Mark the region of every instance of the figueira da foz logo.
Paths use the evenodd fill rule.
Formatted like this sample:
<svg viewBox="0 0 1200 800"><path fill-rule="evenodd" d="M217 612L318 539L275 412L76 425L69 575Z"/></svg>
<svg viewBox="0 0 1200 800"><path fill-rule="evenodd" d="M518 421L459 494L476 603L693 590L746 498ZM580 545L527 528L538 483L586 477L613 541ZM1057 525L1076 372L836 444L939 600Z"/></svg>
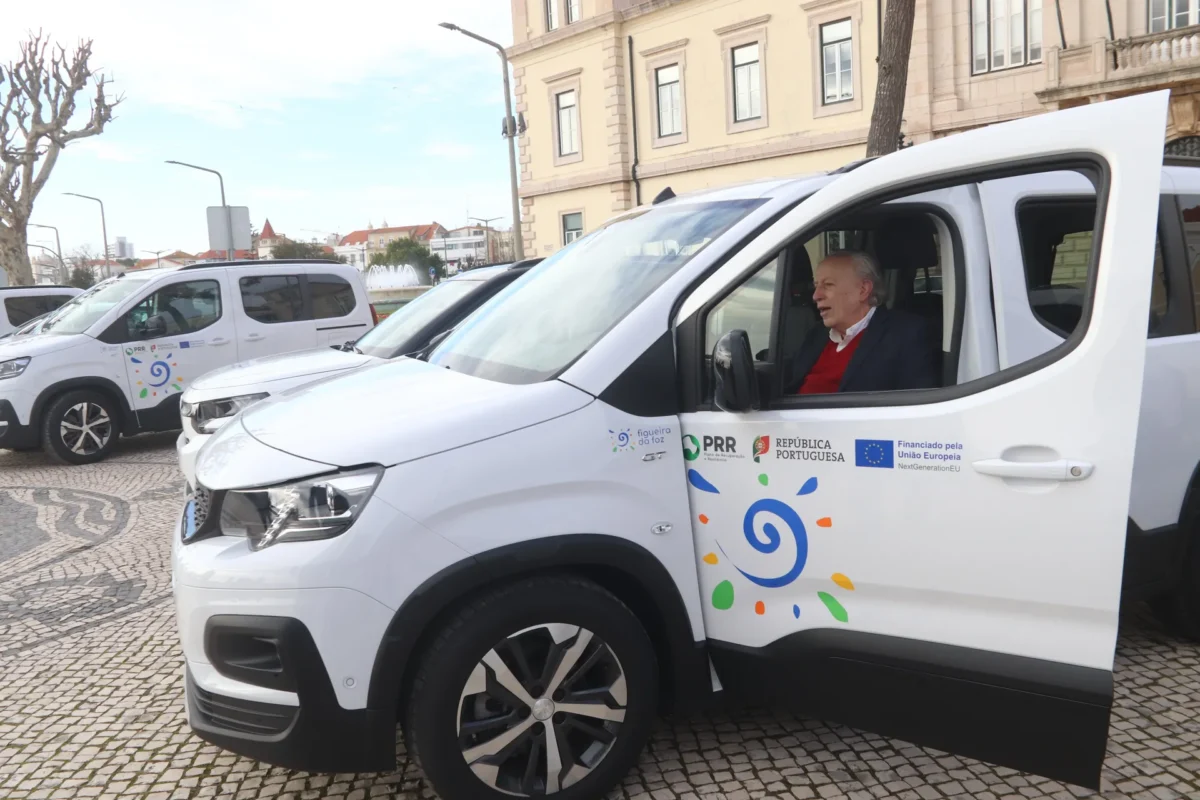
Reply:
<svg viewBox="0 0 1200 800"><path fill-rule="evenodd" d="M759 458L769 452L770 448L770 436L759 436L755 438L753 445L753 460L757 463L761 462Z"/></svg>
<svg viewBox="0 0 1200 800"><path fill-rule="evenodd" d="M614 452L636 449L632 441L629 429L623 429L615 431L609 428L609 432L611 439L613 453Z"/></svg>
<svg viewBox="0 0 1200 800"><path fill-rule="evenodd" d="M161 393L165 396L175 392L181 392L184 379L178 375L172 375L173 369L178 367L169 345L161 348L153 344L147 348L144 344L127 347L125 351L134 370L134 378L139 398L156 397Z"/></svg>
<svg viewBox="0 0 1200 800"><path fill-rule="evenodd" d="M756 475L761 494L733 485L719 487L690 465L687 469L687 481L697 492L691 500L699 527L695 529L698 543L710 542L713 549L701 557L706 567L701 580L710 589L710 603L718 611L729 611L735 607L735 594L748 594L740 608L753 610L755 617L801 618L804 599L810 590L798 591L794 585L809 564L810 535L798 506L820 532L817 547L827 538L823 532L833 528L833 518L821 515L821 501L800 500L817 494L818 477L810 477L796 490L793 484L779 494L767 488L772 484L766 472ZM808 584L818 589L814 596L837 622L849 623L849 611L843 601L856 587L847 575L836 571L827 577L811 576ZM731 483L751 476L725 474ZM722 495L722 488L729 493L719 502L710 500L712 495ZM749 501L740 514L742 499Z"/></svg>

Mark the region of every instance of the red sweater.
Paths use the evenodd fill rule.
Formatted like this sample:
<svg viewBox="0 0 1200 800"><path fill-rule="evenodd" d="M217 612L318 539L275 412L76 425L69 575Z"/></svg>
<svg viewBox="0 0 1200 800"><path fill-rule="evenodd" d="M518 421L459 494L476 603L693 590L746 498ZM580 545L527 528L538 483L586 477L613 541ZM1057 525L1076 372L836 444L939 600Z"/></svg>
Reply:
<svg viewBox="0 0 1200 800"><path fill-rule="evenodd" d="M856 336L838 353L836 343L830 340L826 345L818 359L806 377L798 394L813 394L836 393L846 369L862 337L861 333Z"/></svg>

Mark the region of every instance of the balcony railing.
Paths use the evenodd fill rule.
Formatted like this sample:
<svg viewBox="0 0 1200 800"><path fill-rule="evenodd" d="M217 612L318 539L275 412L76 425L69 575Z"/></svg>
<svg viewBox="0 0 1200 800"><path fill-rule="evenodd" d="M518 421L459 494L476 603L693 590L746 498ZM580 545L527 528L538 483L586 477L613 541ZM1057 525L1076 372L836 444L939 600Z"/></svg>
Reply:
<svg viewBox="0 0 1200 800"><path fill-rule="evenodd" d="M1109 55L1112 76L1118 78L1150 72L1160 72L1182 66L1195 66L1200 64L1200 27L1191 27L1136 38L1109 42L1106 49Z"/></svg>
<svg viewBox="0 0 1200 800"><path fill-rule="evenodd" d="M1200 73L1200 25L1114 41L1097 40L1091 45L1060 50L1048 50L1046 61L1046 88L1037 94L1044 101L1056 101L1113 91L1146 90L1178 78L1191 79Z"/></svg>

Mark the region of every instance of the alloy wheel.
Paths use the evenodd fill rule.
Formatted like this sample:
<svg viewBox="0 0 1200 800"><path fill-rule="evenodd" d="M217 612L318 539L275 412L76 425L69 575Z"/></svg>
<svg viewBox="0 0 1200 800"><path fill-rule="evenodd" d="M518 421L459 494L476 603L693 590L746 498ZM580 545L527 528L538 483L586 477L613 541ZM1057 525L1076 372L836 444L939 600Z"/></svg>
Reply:
<svg viewBox="0 0 1200 800"><path fill-rule="evenodd" d="M103 449L111 438L113 430L111 418L106 410L101 405L91 402L82 402L69 407L62 417L60 424L60 435L65 446L74 453L87 456L93 455Z"/></svg>
<svg viewBox="0 0 1200 800"><path fill-rule="evenodd" d="M517 632L490 649L473 669L460 696L457 725L458 738L463 757L476 776L498 791L518 796L547 795L565 789L587 776L605 758L618 738L626 712L627 696L625 674L613 651L588 629L566 624L544 624Z"/></svg>

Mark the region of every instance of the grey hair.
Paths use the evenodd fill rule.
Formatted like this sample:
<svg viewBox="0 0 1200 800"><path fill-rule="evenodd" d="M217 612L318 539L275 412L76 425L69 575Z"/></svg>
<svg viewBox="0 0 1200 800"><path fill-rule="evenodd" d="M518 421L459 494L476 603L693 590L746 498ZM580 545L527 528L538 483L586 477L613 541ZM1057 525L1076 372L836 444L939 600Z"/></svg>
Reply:
<svg viewBox="0 0 1200 800"><path fill-rule="evenodd" d="M865 251L845 249L829 253L823 260L842 259L848 260L853 266L858 277L864 280L869 280L872 284L872 291L868 301L871 306L882 306L886 300L887 290L884 284L882 272L878 260L873 256Z"/></svg>

